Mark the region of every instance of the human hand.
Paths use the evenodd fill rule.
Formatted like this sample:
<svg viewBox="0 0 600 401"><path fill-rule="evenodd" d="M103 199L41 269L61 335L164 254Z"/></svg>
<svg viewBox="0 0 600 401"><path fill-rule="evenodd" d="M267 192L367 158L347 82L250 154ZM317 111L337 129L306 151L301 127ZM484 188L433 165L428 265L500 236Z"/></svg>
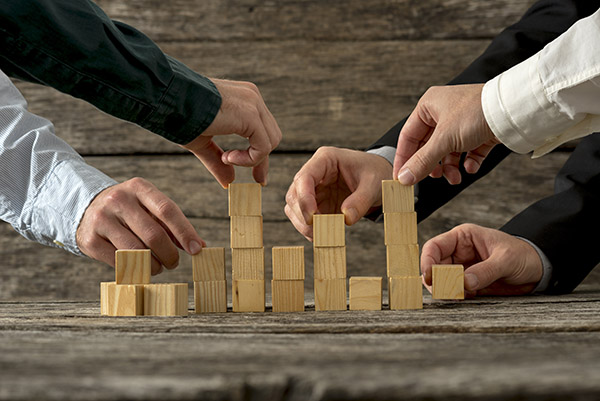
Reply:
<svg viewBox="0 0 600 401"><path fill-rule="evenodd" d="M182 146L192 152L207 168L224 188L235 179L235 174L233 165L253 167L253 176L256 182L266 185L268 170L268 156L281 140L282 135L279 126L266 106L262 97L256 85L246 82L211 79L221 94L222 104L213 122L204 132L191 142ZM235 134L248 139L249 147L245 150L231 150L224 152L213 140L213 136Z"/></svg>
<svg viewBox="0 0 600 401"><path fill-rule="evenodd" d="M463 224L452 229L431 239L423 246L421 258L421 269L424 284L429 288L432 283L432 264L462 264L465 268L465 296L470 297L477 295L520 295L530 293L541 279L542 275L542 262L536 250L527 242L498 230L487 228L472 224Z"/></svg>
<svg viewBox="0 0 600 401"><path fill-rule="evenodd" d="M381 181L385 179L391 179L392 167L388 161L380 156L359 151L330 147L321 147L315 153L296 174L286 196L285 213L298 231L308 239L312 241L312 218L314 214L344 213L346 225L353 225L373 207L381 205Z"/></svg>
<svg viewBox="0 0 600 401"><path fill-rule="evenodd" d="M461 180L459 165L462 152L467 152L464 163L465 171L472 174L477 172L485 158L496 144L500 143L487 124L482 110L481 95L483 84L431 87L421 98L406 122L399 137L394 164L394 175L403 185L413 185L429 175L435 178L444 176L450 184L459 184Z"/></svg>
<svg viewBox="0 0 600 401"><path fill-rule="evenodd" d="M114 267L116 249L152 249L152 275L160 273L164 266L168 269L173 269L178 266L179 256L176 246L191 254L196 254L206 245L176 204L149 182L141 178L134 178L103 190L97 195L85 211L76 233L77 244L82 252L92 258L106 263Z"/></svg>

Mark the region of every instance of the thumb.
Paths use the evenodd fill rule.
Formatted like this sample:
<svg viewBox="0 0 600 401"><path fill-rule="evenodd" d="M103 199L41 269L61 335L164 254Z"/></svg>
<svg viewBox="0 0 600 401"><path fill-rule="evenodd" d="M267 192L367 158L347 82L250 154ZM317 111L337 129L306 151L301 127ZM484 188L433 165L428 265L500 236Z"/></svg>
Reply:
<svg viewBox="0 0 600 401"><path fill-rule="evenodd" d="M503 267L505 264L498 258L492 256L489 258L471 266L465 270L465 289L469 291L477 291L486 288L504 276L503 271Z"/></svg>
<svg viewBox="0 0 600 401"><path fill-rule="evenodd" d="M376 201L374 195L378 194L378 191L367 188L367 185L359 185L357 189L344 200L341 206L341 210L345 217L346 225L352 225L359 221L368 211Z"/></svg>
<svg viewBox="0 0 600 401"><path fill-rule="evenodd" d="M404 185L413 185L425 178L433 171L443 157L450 153L449 147L442 139L436 139L436 132L434 132L430 140L422 147L413 154L400 169L398 176L400 183Z"/></svg>
<svg viewBox="0 0 600 401"><path fill-rule="evenodd" d="M194 142L194 146L186 149L191 151L203 164L211 173L224 189L235 179L235 171L233 166L224 164L222 160L223 151L212 139L212 137L205 137L199 136Z"/></svg>

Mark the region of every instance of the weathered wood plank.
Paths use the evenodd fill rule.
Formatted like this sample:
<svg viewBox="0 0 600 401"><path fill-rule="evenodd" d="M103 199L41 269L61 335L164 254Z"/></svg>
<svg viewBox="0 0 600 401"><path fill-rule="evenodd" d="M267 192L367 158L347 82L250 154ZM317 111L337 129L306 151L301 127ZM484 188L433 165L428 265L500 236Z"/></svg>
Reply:
<svg viewBox="0 0 600 401"><path fill-rule="evenodd" d="M459 1L443 0L416 1L410 0L330 1L308 0L287 0L272 2L256 0L175 0L167 2L156 0L132 0L125 2L114 0L99 0L99 4L111 18L128 23L160 42L179 41L284 40L288 39L333 40L455 39L492 37L517 20L534 1L530 0L463 0Z"/></svg>
<svg viewBox="0 0 600 401"><path fill-rule="evenodd" d="M412 110L421 94L431 85L445 83L460 71L482 51L487 44L487 40L466 41L315 42L303 41L208 43L174 43L163 46L166 52L182 60L192 68L208 76L253 81L258 85L271 111L278 121L284 136L278 150L299 150L314 151L318 146L329 145L362 148L366 147ZM112 154L184 152L181 148L134 125L122 122L99 112L88 104L44 87L23 83L16 83L28 101L32 111L55 122L57 133L82 154ZM224 147L247 146L240 138L226 137L217 139Z"/></svg>

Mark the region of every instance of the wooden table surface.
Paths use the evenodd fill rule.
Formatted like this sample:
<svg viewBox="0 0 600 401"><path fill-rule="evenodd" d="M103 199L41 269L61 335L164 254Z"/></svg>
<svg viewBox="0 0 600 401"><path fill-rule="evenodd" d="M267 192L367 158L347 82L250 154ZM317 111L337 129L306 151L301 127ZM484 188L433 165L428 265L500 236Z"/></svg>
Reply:
<svg viewBox="0 0 600 401"><path fill-rule="evenodd" d="M471 400L529 399L542 400L600 399L600 286L564 296L539 296L504 298L483 298L458 302L433 301L426 295L424 310L415 311L341 312L316 312L309 306L305 313L281 314L277 313L194 315L184 318L109 318L99 316L99 302L0 302L0 399L81 400L129 399L328 400L350 399Z"/></svg>

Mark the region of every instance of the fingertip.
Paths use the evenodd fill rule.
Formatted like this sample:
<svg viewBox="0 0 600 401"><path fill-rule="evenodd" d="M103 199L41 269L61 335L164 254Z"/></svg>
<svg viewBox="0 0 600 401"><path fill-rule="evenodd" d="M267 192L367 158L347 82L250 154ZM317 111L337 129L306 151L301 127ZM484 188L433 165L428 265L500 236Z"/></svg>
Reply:
<svg viewBox="0 0 600 401"><path fill-rule="evenodd" d="M465 290L470 291L478 291L480 282L478 277L474 274L470 273L465 273L464 278L464 280Z"/></svg>
<svg viewBox="0 0 600 401"><path fill-rule="evenodd" d="M352 207L346 209L342 209L342 213L344 214L345 218L345 224L349 226L353 225L359 218L359 214L356 208Z"/></svg>
<svg viewBox="0 0 600 401"><path fill-rule="evenodd" d="M399 172L398 177L398 181L403 185L414 185L416 182L416 178L412 171L408 168L404 168Z"/></svg>
<svg viewBox="0 0 600 401"><path fill-rule="evenodd" d="M199 253L206 244L202 241L205 244L201 245L198 241L193 240L189 243L187 252L191 255L195 255Z"/></svg>

